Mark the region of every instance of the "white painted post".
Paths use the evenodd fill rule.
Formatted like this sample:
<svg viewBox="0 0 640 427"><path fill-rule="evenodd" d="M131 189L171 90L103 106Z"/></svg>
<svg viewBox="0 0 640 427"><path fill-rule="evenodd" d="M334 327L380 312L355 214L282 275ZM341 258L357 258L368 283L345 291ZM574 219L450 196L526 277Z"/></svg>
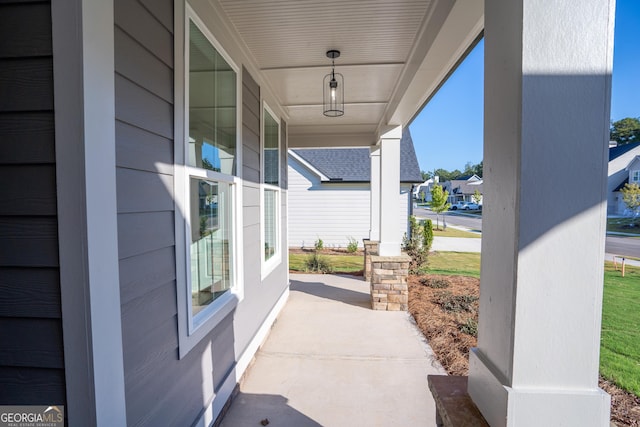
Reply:
<svg viewBox="0 0 640 427"><path fill-rule="evenodd" d="M608 426L610 397L598 388L599 348L601 320L606 209L607 152L613 40L614 1L590 0L567 0L560 2L533 0L485 0L485 165L481 284L478 347L470 353L469 393L491 426L539 426L543 425Z"/></svg>
<svg viewBox="0 0 640 427"><path fill-rule="evenodd" d="M61 296L66 390L67 400L66 409L70 425L113 426L127 426L119 279L116 182L114 49L114 1L70 0L51 3L55 102L56 171Z"/></svg>
<svg viewBox="0 0 640 427"><path fill-rule="evenodd" d="M400 143L402 135L402 127L398 126L383 134L380 139L380 233L379 256L399 256L401 253L401 242L400 238L402 234L398 219L400 216L400 208L398 202L398 197L400 190Z"/></svg>
<svg viewBox="0 0 640 427"><path fill-rule="evenodd" d="M376 242L380 240L380 150L380 146L372 146L370 149L371 175L370 180L371 185L370 190L370 232L369 239Z"/></svg>

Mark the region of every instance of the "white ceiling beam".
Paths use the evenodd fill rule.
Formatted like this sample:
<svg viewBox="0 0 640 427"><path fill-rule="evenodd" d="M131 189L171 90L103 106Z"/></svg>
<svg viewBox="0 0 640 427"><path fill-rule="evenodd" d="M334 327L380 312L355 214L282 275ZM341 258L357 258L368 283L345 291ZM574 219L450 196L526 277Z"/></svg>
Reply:
<svg viewBox="0 0 640 427"><path fill-rule="evenodd" d="M430 14L425 21L404 70L379 126L381 130L390 125L407 125L421 110L424 105L435 93L465 55L482 32L484 24L484 2L479 0L439 0L434 4Z"/></svg>

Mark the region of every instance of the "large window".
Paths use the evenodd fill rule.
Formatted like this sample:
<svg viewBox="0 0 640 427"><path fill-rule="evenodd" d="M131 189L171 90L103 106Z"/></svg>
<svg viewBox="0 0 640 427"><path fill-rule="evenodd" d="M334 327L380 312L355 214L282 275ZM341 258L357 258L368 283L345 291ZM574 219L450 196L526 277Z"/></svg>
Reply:
<svg viewBox="0 0 640 427"><path fill-rule="evenodd" d="M188 164L195 167L231 175L235 175L236 133L236 73L194 22L190 19L189 24L189 139L188 150Z"/></svg>
<svg viewBox="0 0 640 427"><path fill-rule="evenodd" d="M204 308L226 292L231 289L231 278L230 250L232 217L231 200L231 186L223 182L210 181L191 177L190 182L190 219L191 229L190 252L190 265L192 312L194 317Z"/></svg>
<svg viewBox="0 0 640 427"><path fill-rule="evenodd" d="M279 262L281 258L279 209L280 193L279 183L280 179L280 124L266 104L263 110L263 187L263 241L264 245L263 272L265 274L272 270Z"/></svg>
<svg viewBox="0 0 640 427"><path fill-rule="evenodd" d="M237 203L237 185L239 181L236 177L238 148L238 69L194 12L187 5L183 31L185 37L183 62L176 57L176 66L182 65L176 79L176 108L183 111L176 114L176 131L184 137L176 143L176 174L175 178L176 218L176 247L180 343L181 358L230 312L239 298L236 270Z"/></svg>

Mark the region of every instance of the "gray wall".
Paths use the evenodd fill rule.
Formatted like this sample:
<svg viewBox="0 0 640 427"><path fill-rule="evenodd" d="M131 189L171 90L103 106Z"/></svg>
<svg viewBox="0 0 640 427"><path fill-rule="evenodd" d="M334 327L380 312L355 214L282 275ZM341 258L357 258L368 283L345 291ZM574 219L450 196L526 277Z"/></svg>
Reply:
<svg viewBox="0 0 640 427"><path fill-rule="evenodd" d="M173 57L173 1L115 0L115 56L117 183L119 257L127 419L128 425L192 425L212 396L204 396L202 383L212 381L215 393L233 370L238 359L287 285L285 265L275 270L261 286L260 272L254 266L260 259L260 196L258 184L260 177L260 89L247 72L243 70L243 175L246 182L243 186L244 260L245 300L181 360L178 355L174 215L182 215L174 210L173 193ZM203 371L203 358L211 358L212 371Z"/></svg>
<svg viewBox="0 0 640 427"><path fill-rule="evenodd" d="M0 404L66 404L61 314L56 201L53 74L50 1L36 2L2 2L0 8L0 159L0 275Z"/></svg>
<svg viewBox="0 0 640 427"><path fill-rule="evenodd" d="M260 147L260 113L261 109L260 88L247 70L243 68L243 171L244 175L243 198L243 224L244 242L243 246L245 298L236 310L235 321L236 341L235 346L236 354L241 355L278 299L288 286L288 277L286 245L286 196L284 190L281 194L282 203L281 216L283 259L281 264L262 280L259 266L263 255L260 237L260 217L261 213L259 184L261 164Z"/></svg>
<svg viewBox="0 0 640 427"><path fill-rule="evenodd" d="M173 1L158 1L115 0L115 58L117 187L120 284L127 415L128 425L190 425L202 410L202 404L211 396L202 396L201 382L204 375L213 375L214 381L226 373L234 358L224 347L232 347L231 319L223 321L208 340L204 340L180 361L178 356L177 313L175 271L175 240L173 188ZM201 359L205 344L228 339L226 345L216 346L213 357L221 369L206 373L202 372Z"/></svg>

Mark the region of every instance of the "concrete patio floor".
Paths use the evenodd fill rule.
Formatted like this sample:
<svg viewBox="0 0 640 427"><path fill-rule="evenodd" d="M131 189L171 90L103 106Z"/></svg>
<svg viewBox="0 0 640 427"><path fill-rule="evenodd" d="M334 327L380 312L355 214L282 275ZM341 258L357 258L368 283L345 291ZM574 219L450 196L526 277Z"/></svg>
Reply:
<svg viewBox="0 0 640 427"><path fill-rule="evenodd" d="M262 420L268 420L270 426L298 427L313 426L435 426L435 406L427 385L427 374L444 373L407 312L374 311L370 309L368 284L359 277L328 275L297 275L291 275L291 291L289 299L266 341L258 352L240 387L240 391L220 425L228 427L260 426Z"/></svg>

